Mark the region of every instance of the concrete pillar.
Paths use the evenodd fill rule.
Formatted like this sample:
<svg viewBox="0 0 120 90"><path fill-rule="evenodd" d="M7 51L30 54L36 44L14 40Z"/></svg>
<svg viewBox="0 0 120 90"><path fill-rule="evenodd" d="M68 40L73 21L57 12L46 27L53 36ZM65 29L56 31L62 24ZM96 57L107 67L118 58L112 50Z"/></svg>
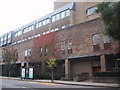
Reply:
<svg viewBox="0 0 120 90"><path fill-rule="evenodd" d="M67 79L71 79L71 65L70 60L66 59L65 62L65 78Z"/></svg>
<svg viewBox="0 0 120 90"><path fill-rule="evenodd" d="M75 23L74 24L75 17L74 13L76 12L73 10L71 10L70 13L70 26L74 25Z"/></svg>
<svg viewBox="0 0 120 90"><path fill-rule="evenodd" d="M100 57L101 65L101 70L102 72L106 71L106 62L105 55L101 55Z"/></svg>

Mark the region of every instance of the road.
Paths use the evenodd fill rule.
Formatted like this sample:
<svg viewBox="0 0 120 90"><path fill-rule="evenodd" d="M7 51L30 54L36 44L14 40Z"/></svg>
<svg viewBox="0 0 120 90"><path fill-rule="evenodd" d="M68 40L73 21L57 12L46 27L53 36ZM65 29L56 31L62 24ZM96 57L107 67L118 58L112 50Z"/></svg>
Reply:
<svg viewBox="0 0 120 90"><path fill-rule="evenodd" d="M36 82L34 81L34 82L33 81L23 81L23 80L10 80L10 79L2 79L0 81L2 81L2 82L0 82L0 86L2 86L2 88L12 88L12 89L10 89L10 90L14 90L13 88L22 88L22 89L20 89L20 90L24 90L25 89L25 90L27 89L27 90L41 90L40 88L52 88L53 89L54 88L55 89L55 88L59 88L60 89L60 88L62 89L62 88L69 88L72 89L73 88L73 90L76 88L76 89L79 89L80 90L81 87L81 90L84 90L86 88L87 90L89 89L89 90L96 90L97 89L97 90L101 90L102 89L102 90L118 90L118 89L102 89L101 87L92 87L92 86L75 86L75 85L64 85L64 84L55 84L55 83L44 83L44 82ZM6 89L2 89L2 90L6 90ZM9 90L9 89L7 89L7 90ZM15 90L17 90L15 89ZM84 89L83 88L84 88ZM18 89L19 90L19 89Z"/></svg>
<svg viewBox="0 0 120 90"><path fill-rule="evenodd" d="M68 85L59 84L51 83L47 83L39 82L27 81L13 80L6 79L2 79L2 83L1 82L0 84L2 84L2 89L3 88L94 88L96 87L86 86L82 86Z"/></svg>

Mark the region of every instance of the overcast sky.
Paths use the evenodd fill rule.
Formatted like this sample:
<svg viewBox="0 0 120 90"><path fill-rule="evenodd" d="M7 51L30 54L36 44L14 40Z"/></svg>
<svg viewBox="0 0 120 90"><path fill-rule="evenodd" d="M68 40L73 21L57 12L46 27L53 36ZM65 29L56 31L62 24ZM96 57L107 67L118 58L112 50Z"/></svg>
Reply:
<svg viewBox="0 0 120 90"><path fill-rule="evenodd" d="M54 1L57 1L55 0L0 0L0 35L1 35L8 32L16 29L24 25L41 17L53 11L54 5Z"/></svg>

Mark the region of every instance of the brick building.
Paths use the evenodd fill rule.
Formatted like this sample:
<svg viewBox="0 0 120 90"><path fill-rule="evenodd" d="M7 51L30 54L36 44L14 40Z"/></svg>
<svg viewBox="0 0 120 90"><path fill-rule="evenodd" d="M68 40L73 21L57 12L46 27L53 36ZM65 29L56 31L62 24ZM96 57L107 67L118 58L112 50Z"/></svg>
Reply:
<svg viewBox="0 0 120 90"><path fill-rule="evenodd" d="M18 55L18 59L17 63L19 67L23 61L25 63L25 67L34 66L36 75L36 77L39 77L41 72L45 72L45 62L48 58L50 56L56 56L57 59L59 63L57 68L56 71L61 77L61 78L65 77L66 79L70 79L74 80L75 76L82 73L88 73L90 78L92 77L93 73L98 72L111 70L115 68L115 62L117 50L118 49L117 45L112 39L107 36L106 37L103 33L104 29L104 25L102 21L99 19L100 15L94 12L97 8L94 6L99 2L57 2L57 0L54 4L54 11L47 15L24 26L18 29L5 34L0 37L0 43L1 49L4 47L10 47L17 49ZM20 71L20 66L19 69Z"/></svg>

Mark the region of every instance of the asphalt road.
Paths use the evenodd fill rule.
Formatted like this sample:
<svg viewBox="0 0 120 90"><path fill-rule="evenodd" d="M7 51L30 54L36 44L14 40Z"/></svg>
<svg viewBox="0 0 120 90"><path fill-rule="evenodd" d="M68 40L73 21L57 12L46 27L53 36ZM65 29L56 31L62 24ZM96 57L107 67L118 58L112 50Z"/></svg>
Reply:
<svg viewBox="0 0 120 90"><path fill-rule="evenodd" d="M1 82L0 84L2 84L2 89L3 88L94 88L96 87L86 86L81 86L67 85L60 84L48 83L38 82L26 81L14 80L2 79L2 83Z"/></svg>
<svg viewBox="0 0 120 90"><path fill-rule="evenodd" d="M112 89L108 88L110 89L104 88L104 89L100 87L85 86L81 86L69 85L60 84L50 83L37 82L29 81L13 80L5 79L1 79L0 81L3 81L1 82L0 83L0 87L1 85L3 89L1 90L15 90L13 89L17 90L21 89L19 90L25 90L23 89L28 90L41 90L43 89L39 89L42 88L46 90L45 88L47 88L47 90L51 88L53 88L50 90L55 90L53 89L57 90L54 88L58 88L58 90L61 88L63 90L63 89L67 90L65 89L70 90L70 89L75 90L73 89L82 90L119 90L117 89ZM7 89L4 89L5 88Z"/></svg>

